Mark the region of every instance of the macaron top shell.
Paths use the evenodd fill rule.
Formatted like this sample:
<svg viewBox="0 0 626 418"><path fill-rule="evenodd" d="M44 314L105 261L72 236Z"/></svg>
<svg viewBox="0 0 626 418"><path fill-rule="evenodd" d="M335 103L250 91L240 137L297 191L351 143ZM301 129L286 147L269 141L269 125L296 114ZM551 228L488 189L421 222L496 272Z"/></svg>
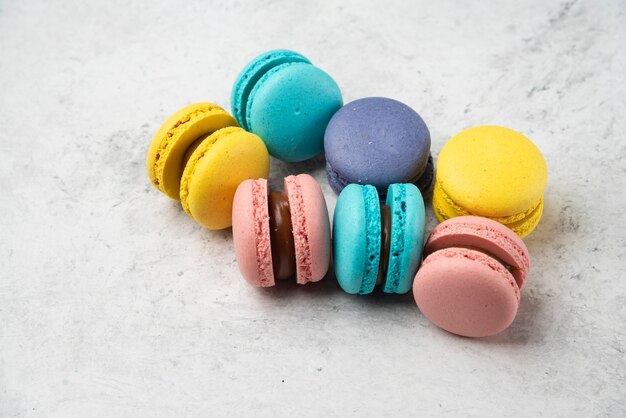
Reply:
<svg viewBox="0 0 626 418"><path fill-rule="evenodd" d="M439 327L458 335L470 337L481 337L494 335L506 329L515 318L519 304L519 290L512 277L503 265L484 253L466 248L447 248L437 252L426 258L416 276L413 288L415 300L422 314Z"/></svg>
<svg viewBox="0 0 626 418"><path fill-rule="evenodd" d="M500 218L513 216L536 209L542 202L542 198L547 182L547 168L545 160L538 148L527 138L514 130L497 126L479 126L463 131L448 141L441 150L437 163L437 185L455 205L467 211L463 214Z"/></svg>
<svg viewBox="0 0 626 418"><path fill-rule="evenodd" d="M271 155L285 161L303 161L323 152L323 142L324 130L331 117L342 106L342 97L338 86L328 74L311 64L309 60L297 53L285 50L271 51L256 58L241 73L235 83L232 95L233 112L240 124L263 139Z"/></svg>
<svg viewBox="0 0 626 418"><path fill-rule="evenodd" d="M378 194L375 188L369 185L361 186L354 184L349 184L340 194L336 204L333 222L333 240L336 277L343 290L351 294L368 294L372 292L375 286L380 260L381 234L380 207Z"/></svg>
<svg viewBox="0 0 626 418"><path fill-rule="evenodd" d="M347 104L336 112L326 128L324 143L327 161L333 171L355 183L370 184L380 189L386 189L391 183L414 183L424 171L428 161L431 142L429 130L423 120L414 110L402 103L392 99L377 97L358 99Z"/></svg>
<svg viewBox="0 0 626 418"><path fill-rule="evenodd" d="M269 173L269 156L262 140L257 136L237 127L229 127L216 131L203 141L191 156L184 169L180 186L180 196L183 209L198 223L209 229L222 229L231 226L233 197L237 188L242 181L253 178L266 178Z"/></svg>
<svg viewBox="0 0 626 418"><path fill-rule="evenodd" d="M264 139L271 154L284 161L300 161L308 159L323 152L323 140L325 127L332 116L341 106L342 100L338 86L330 76L318 68L306 63L297 62L284 64L272 69L261 78L254 88L247 102L246 123L250 130L256 133Z"/></svg>
<svg viewBox="0 0 626 418"><path fill-rule="evenodd" d="M235 119L216 104L202 102L190 105L181 109L168 118L162 125L151 143L146 162L147 173L152 183L161 191L171 198L179 200L180 181L184 168L184 157L187 150L193 142L222 128L230 126L237 126Z"/></svg>

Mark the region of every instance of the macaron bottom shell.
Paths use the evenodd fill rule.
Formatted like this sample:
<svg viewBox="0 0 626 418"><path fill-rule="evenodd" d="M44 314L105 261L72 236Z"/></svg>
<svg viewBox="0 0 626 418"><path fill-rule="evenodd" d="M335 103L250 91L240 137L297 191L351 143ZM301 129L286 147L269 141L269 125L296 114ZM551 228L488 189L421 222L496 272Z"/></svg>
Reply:
<svg viewBox="0 0 626 418"><path fill-rule="evenodd" d="M504 217L492 217L484 216L508 227L519 236L523 238L532 232L539 223L543 210L543 197L535 204L531 205L530 209L520 213ZM436 182L434 189L432 202L433 209L437 218L440 222L460 216L476 216L465 209L453 201L445 191L440 182Z"/></svg>
<svg viewBox="0 0 626 418"><path fill-rule="evenodd" d="M431 195L435 182L435 175L434 164L432 156L429 156L426 166L423 172L411 179L407 179L405 182L414 184L420 191L423 197ZM328 181L331 188L338 196L346 186L353 183L361 184L361 181L352 181L342 176L336 171L334 169L328 160L326 163L326 172ZM385 197L387 192L387 187L381 188L377 187L377 191L381 197Z"/></svg>
<svg viewBox="0 0 626 418"><path fill-rule="evenodd" d="M285 192L288 197L290 206L294 240L296 247L295 251L297 272L296 279L299 284L321 281L327 273L330 263L331 251L329 218L326 203L320 187L313 177L307 174L285 177Z"/></svg>
<svg viewBox="0 0 626 418"><path fill-rule="evenodd" d="M414 184L392 184L387 194L386 203L391 209L391 224L392 228L390 252L386 278L383 291L387 293L396 293L403 294L410 291L415 274L421 261L422 249L424 241L425 212L423 199L420 192Z"/></svg>

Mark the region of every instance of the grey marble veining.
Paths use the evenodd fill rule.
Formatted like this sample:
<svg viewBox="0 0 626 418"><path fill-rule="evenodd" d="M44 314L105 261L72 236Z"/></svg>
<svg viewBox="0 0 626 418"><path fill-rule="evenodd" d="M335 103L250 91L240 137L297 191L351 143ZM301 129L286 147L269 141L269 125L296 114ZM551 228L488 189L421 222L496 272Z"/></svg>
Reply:
<svg viewBox="0 0 626 418"><path fill-rule="evenodd" d="M626 223L624 215L626 180L626 4L622 0L482 2L478 1L294 2L74 2L70 1L0 2L0 416L464 416L626 416ZM463 339L442 332L422 317L410 296L355 297L342 293L332 277L314 286L287 285L267 292L251 288L239 276L234 257L230 230L210 232L194 224L177 205L152 188L145 173L145 156L151 137L168 115L188 103L207 100L228 107L231 84L241 67L254 55L277 46L298 50L335 77L347 101L370 95L391 96L416 108L431 129L435 157L447 139L464 128L480 124L500 124L519 130L534 140L546 156L550 173L543 220L526 242L531 252L532 269L517 318L508 331L484 340ZM271 186L280 187L285 174L309 171L321 182L331 214L336 200L326 181L322 157L305 163L288 164L272 161ZM429 208L427 231L436 223Z"/></svg>

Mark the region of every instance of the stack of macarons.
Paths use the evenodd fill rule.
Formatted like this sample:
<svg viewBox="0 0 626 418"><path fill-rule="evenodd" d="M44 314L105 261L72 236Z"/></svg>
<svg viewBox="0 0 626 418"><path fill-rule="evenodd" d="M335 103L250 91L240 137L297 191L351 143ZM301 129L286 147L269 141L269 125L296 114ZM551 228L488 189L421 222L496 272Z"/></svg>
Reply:
<svg viewBox="0 0 626 418"><path fill-rule="evenodd" d="M506 329L515 317L530 263L527 249L522 239L536 227L541 216L547 177L546 163L540 151L528 138L510 129L496 126L481 126L465 130L448 141L441 150L435 171L429 129L420 115L404 103L384 97L361 98L343 106L342 93L333 78L301 54L286 50L273 50L254 58L236 78L231 95L232 115L213 103L196 103L183 108L167 119L154 137L147 156L147 174L156 188L171 198L179 200L187 215L208 229L232 228L235 252L242 276L254 287L274 287L279 281L292 279L301 284L323 280L329 270L333 256L335 277L346 293L363 295L378 291L403 294L412 290L416 303L424 315L436 325L454 334L473 337L491 336ZM306 173L285 177L283 191L269 191L270 156L288 162L303 161L325 153L328 184L338 196L331 229L325 198L317 181ZM431 198L433 210L440 223L425 240L425 202Z"/></svg>

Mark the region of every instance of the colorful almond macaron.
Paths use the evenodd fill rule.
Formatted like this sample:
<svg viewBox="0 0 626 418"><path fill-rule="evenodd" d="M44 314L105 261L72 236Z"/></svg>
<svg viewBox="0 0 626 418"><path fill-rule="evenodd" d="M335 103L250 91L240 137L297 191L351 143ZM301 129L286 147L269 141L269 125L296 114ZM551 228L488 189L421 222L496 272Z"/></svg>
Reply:
<svg viewBox="0 0 626 418"><path fill-rule="evenodd" d="M548 177L546 162L540 150L525 136L508 128L496 126L479 126L463 131L448 141L441 150L437 163L437 178L433 198L433 207L437 218L441 221L458 216L471 215L486 217L497 221L509 227L521 237L528 235L538 225L543 209L543 196Z"/></svg>
<svg viewBox="0 0 626 418"><path fill-rule="evenodd" d="M471 337L481 337L494 335L506 329L515 318L520 302L520 293L529 272L529 256L525 244L514 232L497 222L486 218L470 216L460 216L443 222L433 230L424 249L425 259L414 280L413 291L415 300L423 315L438 326L451 333Z"/></svg>
<svg viewBox="0 0 626 418"><path fill-rule="evenodd" d="M233 205L233 238L236 256L241 273L248 283L256 287L270 287L275 285L277 281L295 277L298 284L320 281L328 271L330 260L330 228L327 208L320 186L308 173L284 178L284 192L269 192L266 179L248 180L241 183L236 192Z"/></svg>
<svg viewBox="0 0 626 418"><path fill-rule="evenodd" d="M279 159L291 162L307 160L323 152L323 144L324 131L331 117L342 106L342 96L338 86L331 76L311 63L308 59L296 52L285 50L274 50L264 53L253 60L241 71L234 84L231 100L233 114L243 128L258 135L264 140L271 155Z"/></svg>
<svg viewBox="0 0 626 418"><path fill-rule="evenodd" d="M148 152L147 163L148 176L156 188L173 199L180 200L185 212L200 224L209 229L222 229L231 226L232 202L235 191L241 181L252 178L267 177L269 173L269 156L263 141L257 136L238 127L234 118L218 106L210 103L196 103L183 108L170 117L161 127L155 136Z"/></svg>
<svg viewBox="0 0 626 418"><path fill-rule="evenodd" d="M427 195L432 187L434 176L433 162L430 153L431 140L429 131L423 119L410 107L396 100L379 97L371 97L357 100L347 104L334 114L326 129L324 142L329 184L336 193L340 193L342 189L350 183L374 185L382 196L390 185L394 183L412 183L418 186L423 195Z"/></svg>
<svg viewBox="0 0 626 418"><path fill-rule="evenodd" d="M424 203L420 192L414 184L391 184L386 194L386 204L380 204L378 192L374 186L351 184L344 188L339 196L335 209L333 223L333 240L335 271L338 282L343 290L352 294L370 294L378 284L383 292L405 294L411 289L412 282L420 263L424 236Z"/></svg>

